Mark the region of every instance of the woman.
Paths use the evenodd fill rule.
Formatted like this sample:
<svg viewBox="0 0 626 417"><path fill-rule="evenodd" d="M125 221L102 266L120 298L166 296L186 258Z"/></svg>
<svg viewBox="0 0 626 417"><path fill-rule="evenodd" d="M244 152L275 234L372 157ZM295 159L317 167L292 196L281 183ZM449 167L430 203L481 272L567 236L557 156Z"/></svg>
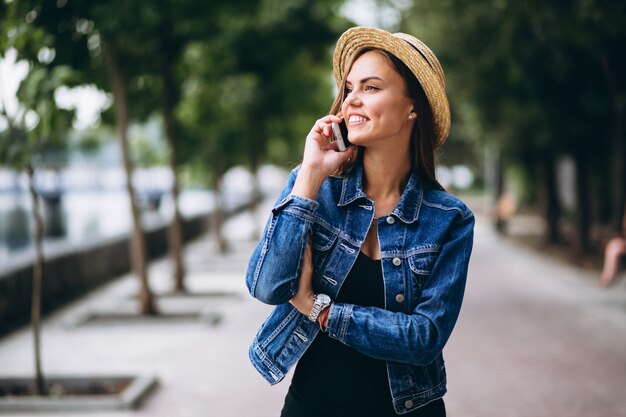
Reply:
<svg viewBox="0 0 626 417"><path fill-rule="evenodd" d="M251 258L246 281L252 296L276 307L259 331L250 349L250 359L258 371L272 384L279 382L293 365L298 362L281 416L445 416L443 396L447 389L442 350L458 317L464 290L473 236L474 215L462 202L446 193L435 179L434 152L446 139L451 123L442 70L434 54L422 42L407 34L391 34L380 29L359 27L347 31L339 38L334 55L334 74L340 91L329 116L318 119L307 136L302 164L294 170L269 219L262 238ZM331 138L331 123L346 122L351 147L340 153Z"/></svg>

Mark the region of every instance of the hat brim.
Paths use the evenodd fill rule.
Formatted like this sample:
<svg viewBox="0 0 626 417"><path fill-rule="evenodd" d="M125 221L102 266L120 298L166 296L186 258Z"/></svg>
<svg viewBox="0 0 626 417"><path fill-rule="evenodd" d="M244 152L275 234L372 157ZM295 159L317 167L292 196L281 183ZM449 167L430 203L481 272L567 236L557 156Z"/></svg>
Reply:
<svg viewBox="0 0 626 417"><path fill-rule="evenodd" d="M435 56L427 46L417 39L409 35L401 33L392 34L381 29L366 27L354 27L344 32L337 42L333 57L334 74L337 85L342 88L341 84L345 76L346 67L355 53L365 48L373 48L382 50L392 54L403 62L414 74L424 91L432 112L436 140L435 147L439 147L444 143L448 136L450 128L450 112L449 103L445 91L445 79L441 68Z"/></svg>

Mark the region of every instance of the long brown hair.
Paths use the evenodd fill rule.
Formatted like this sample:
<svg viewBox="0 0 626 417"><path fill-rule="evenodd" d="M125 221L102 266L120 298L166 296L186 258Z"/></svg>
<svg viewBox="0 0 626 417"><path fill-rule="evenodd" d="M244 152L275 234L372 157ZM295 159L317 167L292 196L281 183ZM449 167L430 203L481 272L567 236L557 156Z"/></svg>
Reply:
<svg viewBox="0 0 626 417"><path fill-rule="evenodd" d="M397 71L405 81L407 96L412 100L417 117L410 137L411 167L420 179L426 181L429 185L444 189L436 179L436 161L435 148L436 138L431 109L420 83L408 67L399 59L392 54L383 50L372 48L363 48L353 55L348 66L336 97L330 109L330 114L338 114L345 99L345 88L346 78L354 62L365 53L373 50L379 52L389 59ZM355 158L351 161L343 164L338 170L337 175L343 175L360 158Z"/></svg>

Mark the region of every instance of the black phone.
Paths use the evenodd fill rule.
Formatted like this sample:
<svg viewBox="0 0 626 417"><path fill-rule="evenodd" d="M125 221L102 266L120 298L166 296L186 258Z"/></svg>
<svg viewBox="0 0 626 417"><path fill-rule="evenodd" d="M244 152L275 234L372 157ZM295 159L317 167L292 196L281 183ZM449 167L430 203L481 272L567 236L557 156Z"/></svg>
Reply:
<svg viewBox="0 0 626 417"><path fill-rule="evenodd" d="M351 144L348 139L348 130L344 119L338 124L332 122L331 126L333 138L337 143L337 149L342 152L346 150Z"/></svg>

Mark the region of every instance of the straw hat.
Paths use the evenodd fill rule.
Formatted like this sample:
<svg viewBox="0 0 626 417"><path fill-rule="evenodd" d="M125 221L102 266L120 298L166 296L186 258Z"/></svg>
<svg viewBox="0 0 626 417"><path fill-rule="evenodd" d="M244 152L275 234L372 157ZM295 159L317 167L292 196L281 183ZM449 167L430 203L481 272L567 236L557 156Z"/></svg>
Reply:
<svg viewBox="0 0 626 417"><path fill-rule="evenodd" d="M445 77L441 66L433 52L421 41L410 35L402 33L393 34L377 28L363 27L354 27L344 32L338 40L334 53L333 59L334 73L337 85L342 88L341 83L345 75L346 66L351 60L353 55L364 48L373 48L382 50L392 54L403 62L413 73L422 87L432 110L436 139L435 148L440 147L445 141L450 131L450 112L449 105L445 91Z"/></svg>

